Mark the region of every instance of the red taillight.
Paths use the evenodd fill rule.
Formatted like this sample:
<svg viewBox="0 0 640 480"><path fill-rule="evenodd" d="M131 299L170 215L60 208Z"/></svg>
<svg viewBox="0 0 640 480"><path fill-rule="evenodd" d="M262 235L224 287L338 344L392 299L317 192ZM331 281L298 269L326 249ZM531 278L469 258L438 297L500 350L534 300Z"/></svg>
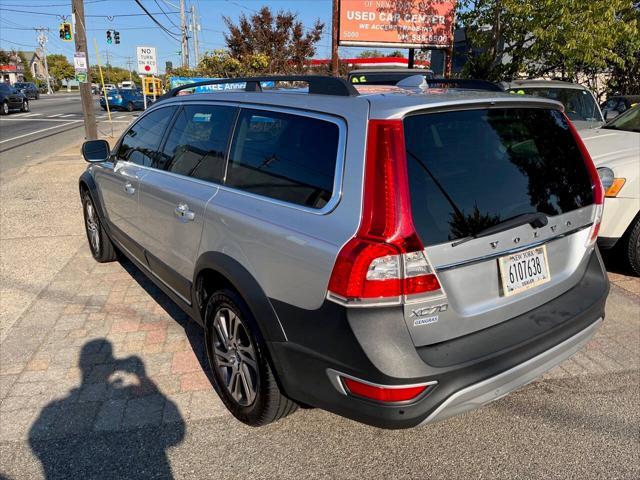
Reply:
<svg viewBox="0 0 640 480"><path fill-rule="evenodd" d="M405 149L403 124L401 120L369 120L366 165L365 170L362 217L360 226L356 234L340 251L329 282L329 293L348 301L361 299L390 298L439 290L441 286L423 254L423 268L415 270L410 274L406 273L407 254L424 251L424 247L416 232L412 218Z"/></svg>
<svg viewBox="0 0 640 480"><path fill-rule="evenodd" d="M593 217L593 221L590 233L586 243L587 248L591 246L596 242L600 227L602 217L605 193L601 180L596 167L586 147L579 134L572 123L565 114L565 118L569 126L571 132L578 146L583 158L591 180L595 208Z"/></svg>
<svg viewBox="0 0 640 480"><path fill-rule="evenodd" d="M357 396L385 403L396 402L400 402L412 400L416 398L424 392L428 387L428 385L401 387L388 387L376 386L360 382L350 378L342 377L342 380L348 393Z"/></svg>

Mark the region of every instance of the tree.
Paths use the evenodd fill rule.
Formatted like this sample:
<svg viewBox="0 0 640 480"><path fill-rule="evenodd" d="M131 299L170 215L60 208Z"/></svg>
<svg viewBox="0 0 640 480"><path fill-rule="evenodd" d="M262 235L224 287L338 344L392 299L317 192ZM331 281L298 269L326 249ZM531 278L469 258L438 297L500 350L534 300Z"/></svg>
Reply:
<svg viewBox="0 0 640 480"><path fill-rule="evenodd" d="M29 61L28 61L24 52L19 52L19 56L23 67L23 77L25 82L35 82L35 79L30 68Z"/></svg>
<svg viewBox="0 0 640 480"><path fill-rule="evenodd" d="M117 84L130 79L136 83L139 87L141 84L141 80L137 72L131 72L127 69L120 67L114 66L107 64L102 66L102 71L105 83L110 83ZM91 65L90 70L91 78L96 82L100 82L100 73L97 65Z"/></svg>
<svg viewBox="0 0 640 480"><path fill-rule="evenodd" d="M198 72L204 76L227 78L233 77L257 75L269 71L270 62L268 57L264 53L248 54L243 55L241 59L234 58L227 50L215 50L204 54L197 68Z"/></svg>
<svg viewBox="0 0 640 480"><path fill-rule="evenodd" d="M0 50L0 65L4 65L9 64L14 60L11 59L15 56L15 52L6 51L4 50Z"/></svg>
<svg viewBox="0 0 640 480"><path fill-rule="evenodd" d="M70 64L65 55L59 54L51 54L47 56L48 70L50 77L54 78L58 82L62 82L62 80L68 80L75 77L75 72L74 67Z"/></svg>
<svg viewBox="0 0 640 480"><path fill-rule="evenodd" d="M465 32L469 48L464 54L467 61L464 72L467 76L495 80L511 79L521 73L536 76L555 74L574 81L579 73L591 70L601 71L613 65L623 65L627 59L622 57L615 47L628 38L633 43L640 42L638 18L629 18L634 3L630 0L610 0L604 1L582 0L538 0L526 2L519 0L464 0L459 3L458 20Z"/></svg>
<svg viewBox="0 0 640 480"><path fill-rule="evenodd" d="M383 57L385 56L382 51L375 49L371 49L373 50L365 50L358 54L358 58L364 58L362 59L371 58Z"/></svg>
<svg viewBox="0 0 640 480"><path fill-rule="evenodd" d="M320 39L324 29L324 24L318 20L306 32L303 23L299 21L296 13L279 11L274 15L268 7L264 6L255 14L248 17L242 13L236 25L229 17L223 17L224 22L228 29L224 36L231 57L241 62L256 55L262 55L269 59L267 73L279 73L300 72L305 69L307 60L315 55L315 46Z"/></svg>

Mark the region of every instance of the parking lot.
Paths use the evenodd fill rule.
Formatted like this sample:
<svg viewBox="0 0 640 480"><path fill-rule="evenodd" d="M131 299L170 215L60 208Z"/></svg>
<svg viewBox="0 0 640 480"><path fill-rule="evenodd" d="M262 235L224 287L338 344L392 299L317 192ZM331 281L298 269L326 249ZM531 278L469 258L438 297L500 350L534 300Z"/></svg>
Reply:
<svg viewBox="0 0 640 480"><path fill-rule="evenodd" d="M82 472L81 478L108 478L120 475L130 478L264 478L610 478L631 479L640 476L639 412L640 340L640 280L627 276L610 261L612 287L604 326L584 350L534 383L484 408L444 422L410 430L386 431L362 425L319 410L302 409L280 422L258 429L243 426L227 412L210 385L200 330L129 261L97 265L87 248L76 181L85 166L75 145L52 156L22 163L4 172L0 189L2 280L0 319L0 478L70 478L71 472Z"/></svg>

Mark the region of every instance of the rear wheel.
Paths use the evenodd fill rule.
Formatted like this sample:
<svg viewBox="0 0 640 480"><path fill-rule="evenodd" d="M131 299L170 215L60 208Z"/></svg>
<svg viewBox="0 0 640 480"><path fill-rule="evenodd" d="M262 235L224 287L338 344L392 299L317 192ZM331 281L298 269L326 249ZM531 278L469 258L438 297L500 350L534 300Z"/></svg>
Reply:
<svg viewBox="0 0 640 480"><path fill-rule="evenodd" d="M95 205L89 193L85 190L82 195L83 208L86 232L91 252L96 261L103 263L114 261L117 257L115 248L101 224Z"/></svg>
<svg viewBox="0 0 640 480"><path fill-rule="evenodd" d="M4 115L8 115L9 113L9 105L7 100L3 101L0 110L0 114Z"/></svg>
<svg viewBox="0 0 640 480"><path fill-rule="evenodd" d="M625 262L636 276L640 276L640 217L637 217L623 238L621 246L621 253Z"/></svg>
<svg viewBox="0 0 640 480"><path fill-rule="evenodd" d="M29 112L29 104L28 100L25 99L22 104L21 109L22 112Z"/></svg>
<svg viewBox="0 0 640 480"><path fill-rule="evenodd" d="M243 299L236 293L230 290L221 290L211 295L207 303L205 315L207 352L217 392L229 411L239 420L251 426L261 426L283 418L297 409L297 404L283 395L278 386L275 377L267 360L264 344L260 339L254 319Z"/></svg>
<svg viewBox="0 0 640 480"><path fill-rule="evenodd" d="M128 102L126 108L128 112L133 112L134 110L134 104L132 102Z"/></svg>

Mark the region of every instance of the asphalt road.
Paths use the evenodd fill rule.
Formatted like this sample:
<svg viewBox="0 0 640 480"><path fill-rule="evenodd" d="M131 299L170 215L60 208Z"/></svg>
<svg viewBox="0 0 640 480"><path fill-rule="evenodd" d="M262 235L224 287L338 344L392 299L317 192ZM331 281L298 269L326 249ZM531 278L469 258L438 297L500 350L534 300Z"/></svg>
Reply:
<svg viewBox="0 0 640 480"><path fill-rule="evenodd" d="M78 93L58 93L51 96L42 95L39 100L30 100L30 113L20 113L14 112L7 116L0 117L0 173L22 166L26 162L47 157L53 152L60 150L84 138L84 127L81 101ZM106 112L100 109L97 98L94 102L99 131L103 135L108 135L111 129ZM120 131L123 125L128 123L141 112L130 113L124 112L113 112L112 119L114 130Z"/></svg>

